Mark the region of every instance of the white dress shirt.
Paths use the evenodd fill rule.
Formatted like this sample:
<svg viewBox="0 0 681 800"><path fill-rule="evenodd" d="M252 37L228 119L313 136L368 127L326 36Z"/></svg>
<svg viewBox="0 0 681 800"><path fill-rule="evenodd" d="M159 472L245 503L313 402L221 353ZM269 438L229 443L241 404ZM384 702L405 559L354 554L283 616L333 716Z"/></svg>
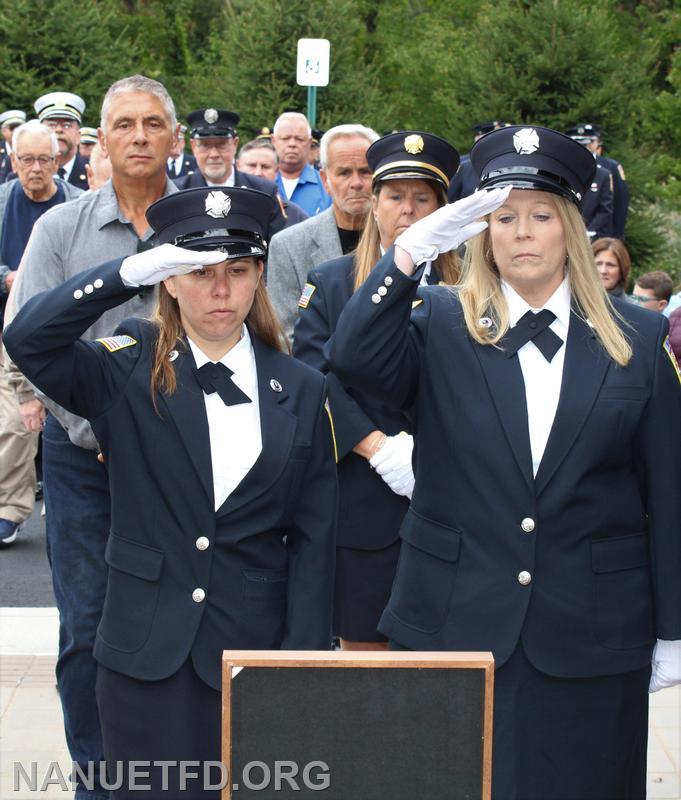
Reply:
<svg viewBox="0 0 681 800"><path fill-rule="evenodd" d="M61 169L64 169L63 180L68 181L73 168L75 162L76 156L74 155L72 159L68 162L62 165Z"/></svg>
<svg viewBox="0 0 681 800"><path fill-rule="evenodd" d="M225 181L216 183L211 181L204 177L208 186L225 187L231 187L235 186L235 177L234 168L232 168L232 171Z"/></svg>
<svg viewBox="0 0 681 800"><path fill-rule="evenodd" d="M508 284L502 281L502 290L509 306L509 323L512 328L527 311L539 312L544 309L550 310L556 317L549 327L563 340L563 344L549 363L533 341L528 342L517 351L525 387L533 471L535 478L538 471L555 417L560 394L567 337L570 319L571 295L567 277L542 308L533 308Z"/></svg>
<svg viewBox="0 0 681 800"><path fill-rule="evenodd" d="M260 420L256 362L251 340L247 328L243 325L241 340L219 360L233 372L232 380L253 402L226 406L217 392L210 394L203 393L208 421L213 479L215 510L218 510L254 465L262 450L262 438ZM193 341L188 339L198 369L211 361Z"/></svg>
<svg viewBox="0 0 681 800"><path fill-rule="evenodd" d="M169 157L167 161L168 167L169 169L173 169L175 173L175 176L179 176L181 171L184 160L184 152L176 158Z"/></svg>

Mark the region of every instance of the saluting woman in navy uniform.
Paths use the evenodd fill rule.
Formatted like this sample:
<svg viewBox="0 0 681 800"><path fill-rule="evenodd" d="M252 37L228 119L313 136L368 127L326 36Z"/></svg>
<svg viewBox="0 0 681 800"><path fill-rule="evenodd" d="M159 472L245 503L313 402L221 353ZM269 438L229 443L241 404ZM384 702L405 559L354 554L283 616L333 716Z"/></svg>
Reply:
<svg viewBox="0 0 681 800"><path fill-rule="evenodd" d="M270 197L251 189L190 190L161 199L146 212L162 246L85 272L25 304L5 336L7 349L30 381L67 409L91 421L109 471L112 502L112 529L106 552L109 574L105 604L94 650L99 666L97 691L110 783L123 782L114 798L138 797L115 764L120 761L220 761L220 673L222 649L329 649L335 543L336 477L334 449L322 375L281 352L282 335L263 286L262 275L266 247L261 234L272 210ZM108 339L87 342L78 338L102 312L159 283L158 312L153 320L129 319ZM164 780L178 797L178 769L151 768L149 798L165 797ZM198 779L187 781L186 798L218 798L219 791L204 791L201 766Z"/></svg>
<svg viewBox="0 0 681 800"><path fill-rule="evenodd" d="M572 140L548 128L514 126L493 132L478 141L470 154L484 190L433 213L403 232L346 306L332 341L329 366L344 381L416 415L415 488L401 531L402 549L391 598L378 626L396 649L492 651L496 660L492 796L497 800L618 800L645 797L648 691L681 681L681 390L667 339L668 323L663 317L608 298L597 274L579 205L593 178L594 160ZM423 262L470 239L459 288L425 287L414 310Z"/></svg>
<svg viewBox="0 0 681 800"><path fill-rule="evenodd" d="M334 602L334 634L340 637L343 649L386 649L388 640L376 630L379 619L388 599L399 554L399 528L409 504L413 482L411 459L413 444L412 425L406 414L342 384L335 375L328 374L328 387L338 449L339 515ZM363 284L382 253L391 247L397 234L447 202L446 191L459 163L457 151L441 137L417 131L405 131L384 136L370 146L365 157L373 174L373 202L356 253L329 261L310 272L302 295L294 334L293 355L323 372L329 373L324 348L348 299ZM459 272L456 254L444 253L425 268L422 283L456 283Z"/></svg>

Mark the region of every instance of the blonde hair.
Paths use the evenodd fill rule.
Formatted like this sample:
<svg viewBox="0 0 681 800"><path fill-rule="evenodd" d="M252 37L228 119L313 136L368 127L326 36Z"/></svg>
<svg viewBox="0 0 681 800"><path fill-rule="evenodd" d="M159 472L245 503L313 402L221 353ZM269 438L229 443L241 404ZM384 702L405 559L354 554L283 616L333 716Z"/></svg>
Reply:
<svg viewBox="0 0 681 800"><path fill-rule="evenodd" d="M364 228L355 252L355 270L354 291L358 290L365 282L373 268L381 257L380 244L380 236L377 223L371 210L367 216ZM440 255L436 260L435 264L443 283L452 285L458 282L460 274L460 260L454 251ZM447 198L441 186L424 178L425 182L434 190L440 207L446 204ZM374 194L377 198L387 181L379 181L374 188Z"/></svg>
<svg viewBox="0 0 681 800"><path fill-rule="evenodd" d="M632 348L620 325L627 324L613 307L598 275L580 212L572 202L559 196L547 193L553 202L563 225L567 255L566 270L575 311L583 319L589 321L597 338L610 357L621 366L626 366L632 357ZM501 287L499 272L493 259L489 228L469 242L464 262L458 293L468 331L473 339L482 345L497 345L509 328L509 312ZM484 316L492 318L493 326L484 328L478 322Z"/></svg>
<svg viewBox="0 0 681 800"><path fill-rule="evenodd" d="M177 383L174 364L169 358L172 350L186 350L185 334L182 324L179 303L168 291L162 282L159 286L158 301L151 320L158 330L158 334L151 374L151 387L153 403L156 409L156 396L159 390L171 395L177 390ZM252 306L246 318L251 332L264 344L276 350L290 352L282 328L275 313L263 281L262 276L257 285Z"/></svg>

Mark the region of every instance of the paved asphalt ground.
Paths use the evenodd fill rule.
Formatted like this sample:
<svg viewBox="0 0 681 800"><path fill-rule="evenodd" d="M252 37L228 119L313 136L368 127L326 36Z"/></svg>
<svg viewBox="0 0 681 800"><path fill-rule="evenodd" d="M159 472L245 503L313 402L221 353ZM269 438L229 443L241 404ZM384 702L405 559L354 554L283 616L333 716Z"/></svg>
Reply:
<svg viewBox="0 0 681 800"><path fill-rule="evenodd" d="M50 572L45 549L45 521L40 515L43 501L38 501L34 512L19 533L15 542L12 546L0 549L0 607L46 607L55 605Z"/></svg>

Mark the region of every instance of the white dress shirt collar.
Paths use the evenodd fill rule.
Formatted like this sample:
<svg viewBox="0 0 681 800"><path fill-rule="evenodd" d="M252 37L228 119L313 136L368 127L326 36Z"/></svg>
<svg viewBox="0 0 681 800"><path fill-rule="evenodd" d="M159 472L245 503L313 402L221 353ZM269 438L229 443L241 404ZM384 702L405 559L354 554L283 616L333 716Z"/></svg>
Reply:
<svg viewBox="0 0 681 800"><path fill-rule="evenodd" d="M236 375L241 371L250 369L252 357L252 342L246 325L242 324L241 339L218 361L226 366ZM214 363L199 347L188 335L187 339L190 345L194 359L198 369L208 362Z"/></svg>
<svg viewBox="0 0 681 800"><path fill-rule="evenodd" d="M204 177L206 181L207 186L224 187L235 187L235 176L234 167L232 167L232 171L225 181L216 183L211 181Z"/></svg>
<svg viewBox="0 0 681 800"><path fill-rule="evenodd" d="M508 304L509 314L509 327L514 327L527 311L537 312L544 309L550 310L565 328L569 327L571 308L571 293L567 275L556 290L541 308L533 308L515 291L511 285L502 280L501 285L502 291Z"/></svg>

